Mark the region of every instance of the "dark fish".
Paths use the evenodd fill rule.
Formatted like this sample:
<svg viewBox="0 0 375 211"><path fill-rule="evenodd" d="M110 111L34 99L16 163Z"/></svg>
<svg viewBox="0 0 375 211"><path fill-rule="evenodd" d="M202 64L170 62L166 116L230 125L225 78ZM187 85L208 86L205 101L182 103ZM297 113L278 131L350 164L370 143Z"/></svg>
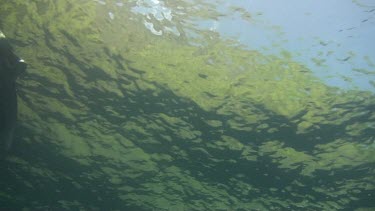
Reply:
<svg viewBox="0 0 375 211"><path fill-rule="evenodd" d="M350 56L347 57L343 59L337 59L340 61L347 61L352 57Z"/></svg>
<svg viewBox="0 0 375 211"><path fill-rule="evenodd" d="M323 46L327 46L328 44L328 43L321 41L318 43Z"/></svg>
<svg viewBox="0 0 375 211"><path fill-rule="evenodd" d="M0 144L1 156L4 156L6 152L10 149L13 141L13 137L16 125L17 115L17 103L16 86L16 82L17 76L21 73L25 71L26 67L26 63L21 59L14 54L10 45L10 44L1 31L0 32Z"/></svg>

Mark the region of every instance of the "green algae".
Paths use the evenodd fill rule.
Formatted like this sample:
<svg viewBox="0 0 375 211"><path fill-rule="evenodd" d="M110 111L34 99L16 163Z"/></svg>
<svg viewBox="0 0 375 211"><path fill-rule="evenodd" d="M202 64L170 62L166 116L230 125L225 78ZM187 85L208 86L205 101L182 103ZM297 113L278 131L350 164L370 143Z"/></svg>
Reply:
<svg viewBox="0 0 375 211"><path fill-rule="evenodd" d="M363 197L362 192L374 192L373 173L369 167L375 162L372 136L374 115L370 110L375 105L373 94L360 91L341 91L325 85L316 78L302 65L292 61L285 51L283 57L268 56L233 45L233 41L223 40L217 34L185 25L185 31L192 30L202 37L193 41L201 45L194 46L177 39L154 37L143 28L131 22L129 10L116 15L116 24L109 22L104 9L89 0L76 5L73 1L57 2L46 1L34 2L7 2L0 10L2 26L7 35L20 43L15 49L30 65L27 75L20 83L20 127L25 130L18 138L19 147L26 149L7 160L18 172L21 187L32 193L39 191L48 186L47 192L55 197L56 209L77 209L94 210L107 209L109 204L115 209L152 210L258 210L282 209L341 210ZM45 196L32 196L13 189L9 192L1 191L1 202L15 205L18 200L8 200L11 195L21 196L26 207L49 206ZM212 11L204 12L205 3L186 10L203 18L214 19L223 14ZM361 175L349 175L358 169ZM28 200L38 201L33 206ZM62 194L53 191L56 186ZM250 14L242 14L250 20ZM183 6L189 2L179 1ZM182 15L175 20L183 20ZM79 193L71 197L72 192Z"/></svg>

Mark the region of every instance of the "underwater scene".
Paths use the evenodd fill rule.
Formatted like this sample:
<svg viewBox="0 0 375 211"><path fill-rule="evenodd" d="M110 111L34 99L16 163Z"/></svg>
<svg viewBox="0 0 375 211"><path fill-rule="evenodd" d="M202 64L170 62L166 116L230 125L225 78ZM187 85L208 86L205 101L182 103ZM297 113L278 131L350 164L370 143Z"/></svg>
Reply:
<svg viewBox="0 0 375 211"><path fill-rule="evenodd" d="M334 210L375 211L375 0L305 0L98 0L0 0L0 210L9 211L75 211L309 211Z"/></svg>

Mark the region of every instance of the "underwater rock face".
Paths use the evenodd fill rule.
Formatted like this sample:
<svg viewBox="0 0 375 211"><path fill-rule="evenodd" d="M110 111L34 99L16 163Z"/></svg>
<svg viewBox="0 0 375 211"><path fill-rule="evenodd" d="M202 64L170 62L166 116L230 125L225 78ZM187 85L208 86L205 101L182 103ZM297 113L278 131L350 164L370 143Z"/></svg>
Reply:
<svg viewBox="0 0 375 211"><path fill-rule="evenodd" d="M18 75L26 69L26 64L19 58L13 53L11 47L4 34L0 30L0 136L1 152L3 156L5 152L9 150L12 144L13 140L14 133L16 125L17 113L17 103L16 86L15 82Z"/></svg>
<svg viewBox="0 0 375 211"><path fill-rule="evenodd" d="M5 2L0 8L0 20L17 53L30 64L25 78L20 79L18 145L6 160L6 168L1 165L0 194L0 209L31 210L176 210L338 210L356 208L365 203L370 207L374 191L374 157L375 99L373 93L358 91L344 91L324 85L302 65L291 60L263 54L239 47L232 42L221 38L213 31L175 25L182 33L190 30L199 35L191 43L188 37L157 35L144 26L145 15L169 24L168 13L160 13L135 14L131 7L144 1L123 1L123 6L105 1L28 1L14 0ZM221 15L211 11L205 1L160 1L148 2L167 8L173 8L171 19L182 23L191 15L215 19ZM113 21L109 16L110 11L114 16Z"/></svg>

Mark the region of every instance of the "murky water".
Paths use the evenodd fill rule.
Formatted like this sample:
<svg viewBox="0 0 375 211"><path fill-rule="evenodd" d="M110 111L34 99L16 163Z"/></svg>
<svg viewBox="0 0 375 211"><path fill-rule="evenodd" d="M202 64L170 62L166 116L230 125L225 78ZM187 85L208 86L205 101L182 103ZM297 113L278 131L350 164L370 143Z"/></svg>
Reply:
<svg viewBox="0 0 375 211"><path fill-rule="evenodd" d="M299 3L295 18L286 17L288 7L278 11L276 5L249 1L222 1L152 0L114 1L96 0L34 1L2 0L0 10L0 28L14 49L14 53L28 63L28 69L17 79L18 119L11 150L2 155L0 181L0 210L187 210L373 210L375 189L375 145L374 48L364 48L363 42L374 45L369 38L373 34L375 9L371 1L348 1L337 6L346 12L349 6L355 15L348 21L333 29L318 17L332 14L321 8L313 8L310 1ZM315 20L322 23L311 25L312 33L302 31L303 22ZM336 74L341 67L345 71Z"/></svg>

